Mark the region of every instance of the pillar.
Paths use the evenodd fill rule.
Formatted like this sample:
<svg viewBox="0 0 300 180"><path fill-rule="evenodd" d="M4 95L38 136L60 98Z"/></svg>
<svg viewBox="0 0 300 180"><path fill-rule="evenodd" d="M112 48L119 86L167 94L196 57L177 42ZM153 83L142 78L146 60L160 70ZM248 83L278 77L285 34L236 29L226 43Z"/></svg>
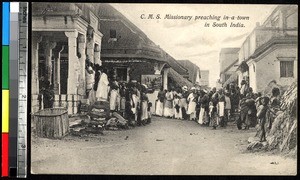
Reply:
<svg viewBox="0 0 300 180"><path fill-rule="evenodd" d="M130 80L130 72L131 68L129 67L127 67L127 75L126 82L129 82Z"/></svg>
<svg viewBox="0 0 300 180"><path fill-rule="evenodd" d="M54 81L54 90L55 94L61 94L60 75L60 69L61 71L60 62L60 57L61 53L64 49L66 47L62 46L56 53L55 58L55 62L54 67L55 65L54 72L54 79L53 77Z"/></svg>
<svg viewBox="0 0 300 180"><path fill-rule="evenodd" d="M68 78L67 85L67 100L68 114L73 114L77 113L77 108L76 104L74 100L77 95L77 86L76 67L78 59L77 54L77 40L78 32L75 30L70 32L65 32L66 37L67 35L68 41L68 75L67 80Z"/></svg>
<svg viewBox="0 0 300 180"><path fill-rule="evenodd" d="M94 53L94 63L97 64L101 65L100 54L101 49L99 45L97 44L95 44Z"/></svg>
<svg viewBox="0 0 300 180"><path fill-rule="evenodd" d="M68 78L67 90L67 94L75 94L77 93L76 84L75 70L76 59L77 60L78 60L77 53L76 55L77 49L77 37L78 33L77 31L74 31L70 32L65 32L65 34L68 38L68 75L67 80Z"/></svg>
<svg viewBox="0 0 300 180"><path fill-rule="evenodd" d="M81 55L79 59L80 66L79 81L78 94L81 94L79 95L83 96L85 95L86 87L85 70L86 62L85 64L86 58L86 41L86 37L84 35L80 34L79 33L78 40L78 51L80 54Z"/></svg>
<svg viewBox="0 0 300 180"><path fill-rule="evenodd" d="M39 44L42 40L42 36L37 35L33 35L32 37L32 41L31 45L32 49L31 54L32 52L32 57L31 66L32 72L31 77L32 75L31 82L31 93L32 97L31 102L32 102L31 106L32 108L31 110L33 114L39 110L39 103L38 99L39 91L39 76L38 78L39 61L38 57Z"/></svg>
<svg viewBox="0 0 300 180"><path fill-rule="evenodd" d="M169 68L165 68L164 70L163 68L163 87L164 91L166 89L168 89L168 76Z"/></svg>
<svg viewBox="0 0 300 180"><path fill-rule="evenodd" d="M45 55L45 59L47 74L48 81L49 81L51 85L52 83L52 57L53 53L52 51L55 47L56 46L56 42L53 42L49 40L51 39L46 39L45 46L46 44L44 53Z"/></svg>
<svg viewBox="0 0 300 180"><path fill-rule="evenodd" d="M31 63L32 69L32 77L31 82L32 86L31 91L32 94L39 94L39 83L38 70L39 66L38 57L39 44L42 40L42 36L34 36L33 34L32 39L32 59Z"/></svg>
<svg viewBox="0 0 300 180"><path fill-rule="evenodd" d="M95 63L94 58L94 49L95 49L94 45L95 47L94 38L90 38L92 39L88 39L87 44L86 42L87 55L92 63Z"/></svg>

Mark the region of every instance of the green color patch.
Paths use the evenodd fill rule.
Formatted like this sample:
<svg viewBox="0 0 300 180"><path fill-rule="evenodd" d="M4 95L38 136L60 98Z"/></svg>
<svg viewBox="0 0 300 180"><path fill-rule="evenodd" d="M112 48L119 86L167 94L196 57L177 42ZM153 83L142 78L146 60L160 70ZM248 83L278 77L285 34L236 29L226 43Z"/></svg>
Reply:
<svg viewBox="0 0 300 180"><path fill-rule="evenodd" d="M2 89L9 89L9 46L2 46Z"/></svg>

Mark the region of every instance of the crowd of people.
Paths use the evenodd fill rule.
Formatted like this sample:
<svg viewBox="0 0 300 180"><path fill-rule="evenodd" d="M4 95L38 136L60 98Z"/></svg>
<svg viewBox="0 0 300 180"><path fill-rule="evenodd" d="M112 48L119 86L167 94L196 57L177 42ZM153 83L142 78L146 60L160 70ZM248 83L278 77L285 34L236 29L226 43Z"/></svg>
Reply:
<svg viewBox="0 0 300 180"><path fill-rule="evenodd" d="M214 129L227 126L228 121L233 120L237 125L238 129L242 129L246 130L259 124L261 129L261 141L265 141L265 134L266 128L270 129L272 125L272 117L279 109L280 103L279 96L281 91L277 88L272 89L272 97L264 96L260 93L253 93L253 89L248 84L246 80L242 80L240 87L236 84L232 83L223 88L217 89L213 88L209 91L199 88L191 87L189 90L186 85L181 88L164 90L162 89L159 91L155 105L155 115L163 117L195 121L204 126L210 126Z"/></svg>
<svg viewBox="0 0 300 180"><path fill-rule="evenodd" d="M180 88L169 88L168 90L160 89L155 102L155 115L163 117L195 121L204 126L209 126L213 129L227 126L228 121L233 120L237 124L237 128L246 130L252 127L259 125L260 131L260 141L266 141L266 131L270 130L276 114L280 109L280 92L279 88L273 88L271 97L258 93L253 93L253 89L249 86L246 80L243 79L239 87L236 83L232 83L223 88L217 89L213 88L209 91L203 88L197 87L191 87L189 90L187 86ZM135 79L128 82L122 82L114 76L108 76L107 70L101 66L93 63L87 59L86 62L86 99L88 99L88 104L91 105L98 101L105 101L109 102L109 107L111 114L115 112L119 114L128 121L131 126L151 124L151 110L152 104L149 100L148 95L148 89L146 85L138 83ZM41 77L42 91L44 98L44 108L53 108L54 94L50 87L50 82Z"/></svg>
<svg viewBox="0 0 300 180"><path fill-rule="evenodd" d="M234 99L233 99L236 95L236 91L224 91L222 88L217 91L215 87L209 92L205 89L193 87L189 89L186 85L181 88L164 90L162 88L158 93L155 108L155 114L158 116L163 116L168 118L172 118L186 120L196 121L202 125L212 126L215 130L218 125L222 126L226 126L232 112L239 106L235 103L239 103Z"/></svg>
<svg viewBox="0 0 300 180"><path fill-rule="evenodd" d="M140 83L135 80L132 80L128 83L119 81L117 78L112 76L108 77L106 69L102 67L87 60L86 63L86 79L87 77L86 86L86 96L89 101L90 106L97 101L108 101L111 114L115 112L119 114L127 120L129 125L134 126L139 125L145 125L151 123L151 116L150 109L152 105L149 101L147 93L148 93L148 89L146 85Z"/></svg>

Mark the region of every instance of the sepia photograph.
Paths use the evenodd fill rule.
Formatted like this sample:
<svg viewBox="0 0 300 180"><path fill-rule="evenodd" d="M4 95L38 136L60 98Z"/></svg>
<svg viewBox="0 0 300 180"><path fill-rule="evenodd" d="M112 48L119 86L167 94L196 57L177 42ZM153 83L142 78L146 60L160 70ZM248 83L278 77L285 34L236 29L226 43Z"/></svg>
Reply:
<svg viewBox="0 0 300 180"><path fill-rule="evenodd" d="M31 174L106 175L286 175L293 176L297 174L298 46L298 6L291 4L224 4L110 3L32 2L31 54L31 111Z"/></svg>

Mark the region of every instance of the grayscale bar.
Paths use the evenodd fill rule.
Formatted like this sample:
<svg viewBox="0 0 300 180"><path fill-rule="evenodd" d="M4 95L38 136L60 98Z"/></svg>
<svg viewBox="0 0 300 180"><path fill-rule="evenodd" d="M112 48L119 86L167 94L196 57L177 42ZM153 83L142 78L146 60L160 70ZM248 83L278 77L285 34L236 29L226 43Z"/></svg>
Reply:
<svg viewBox="0 0 300 180"><path fill-rule="evenodd" d="M18 43L19 35L19 29L18 16L19 18L18 12L10 12L10 47L9 58L10 56L9 64L9 70L10 76L9 74L10 80L9 79L10 89L10 98L9 100L10 112L9 118L10 116L9 123L9 168L17 168L17 146L18 114L18 68L18 55L19 49L18 51L19 41Z"/></svg>

